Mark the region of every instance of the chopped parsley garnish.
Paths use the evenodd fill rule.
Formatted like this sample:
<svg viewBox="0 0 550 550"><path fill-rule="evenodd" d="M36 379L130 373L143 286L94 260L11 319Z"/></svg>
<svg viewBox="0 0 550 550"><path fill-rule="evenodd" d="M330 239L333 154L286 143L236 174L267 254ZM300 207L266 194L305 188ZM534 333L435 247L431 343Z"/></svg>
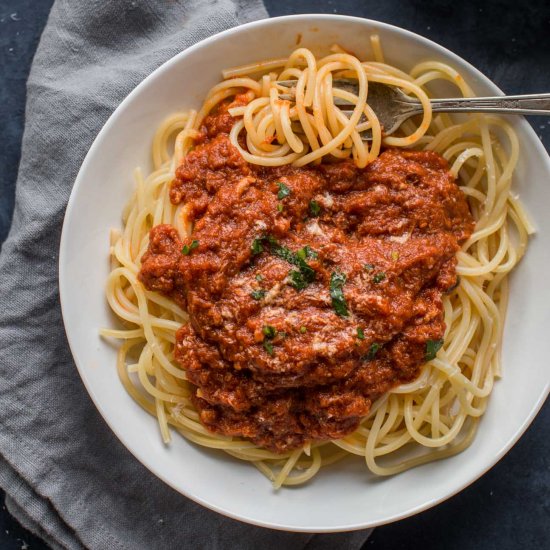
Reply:
<svg viewBox="0 0 550 550"><path fill-rule="evenodd" d="M269 242L271 246L271 252L276 256L292 264L297 264L297 258L295 254L288 248L277 243L277 241L273 237L269 237Z"/></svg>
<svg viewBox="0 0 550 550"><path fill-rule="evenodd" d="M344 273L336 272L331 273L330 288L330 294L332 301L332 306L337 314L343 317L347 317L349 314L346 300L343 291L343 286L346 281L346 276Z"/></svg>
<svg viewBox="0 0 550 550"><path fill-rule="evenodd" d="M277 334L277 331L274 326L266 325L262 327L262 332L265 337L269 339L273 339Z"/></svg>
<svg viewBox="0 0 550 550"><path fill-rule="evenodd" d="M358 327L357 330L357 338L361 340L363 340L365 339L364 330L360 327Z"/></svg>
<svg viewBox="0 0 550 550"><path fill-rule="evenodd" d="M296 255L299 260L304 260L307 258L317 259L319 254L308 246L310 245L306 245L306 246L296 252Z"/></svg>
<svg viewBox="0 0 550 550"><path fill-rule="evenodd" d="M190 254L192 250L196 249L199 245L199 241L194 239L190 245L184 245L181 252L184 255L188 255Z"/></svg>
<svg viewBox="0 0 550 550"><path fill-rule="evenodd" d="M318 202L314 200L310 200L309 205L309 212L312 217L317 217L319 216L321 211L321 207L319 203Z"/></svg>
<svg viewBox="0 0 550 550"><path fill-rule="evenodd" d="M252 243L251 248L251 250L253 255L257 255L261 253L264 249L262 245L263 238L255 238Z"/></svg>
<svg viewBox="0 0 550 550"><path fill-rule="evenodd" d="M299 270L291 270L288 275L291 285L295 287L297 290L301 290L307 287L311 283L315 280L316 274L315 270L309 266L306 261L296 256L296 262L292 262L298 266Z"/></svg>
<svg viewBox="0 0 550 550"><path fill-rule="evenodd" d="M297 270L291 270L288 275L289 282L294 288L298 290L302 290L307 287L309 283L302 272Z"/></svg>
<svg viewBox="0 0 550 550"><path fill-rule="evenodd" d="M262 274L257 274L255 277L256 280L258 281L262 281L264 278Z"/></svg>
<svg viewBox="0 0 550 550"><path fill-rule="evenodd" d="M300 327L300 331L303 335L304 334L307 332L307 327L303 326Z"/></svg>
<svg viewBox="0 0 550 550"><path fill-rule="evenodd" d="M278 202L277 207L278 212L282 213L284 208L283 204Z"/></svg>
<svg viewBox="0 0 550 550"><path fill-rule="evenodd" d="M279 244L273 236L269 235L254 239L251 248L253 255L259 254L264 251L264 245L268 243L272 254L280 258L297 267L297 270L291 270L288 275L290 284L298 290L300 290L306 287L315 280L316 274L315 270L306 262L306 258L316 258L318 254L308 246L301 249L295 253L285 246Z"/></svg>
<svg viewBox="0 0 550 550"><path fill-rule="evenodd" d="M296 273L296 270L292 270L289 274L292 280L296 280L297 284L295 288L300 289L304 288L315 280L316 274L315 270L312 268L304 261L299 264L299 272L300 276L298 279L295 275L293 276L292 274Z"/></svg>
<svg viewBox="0 0 550 550"><path fill-rule="evenodd" d="M317 259L318 257L318 253L306 245L306 247L305 248L307 257L309 257L313 259Z"/></svg>
<svg viewBox="0 0 550 550"><path fill-rule="evenodd" d="M373 360L376 356L381 347L381 345L377 343L373 343L370 347L366 355L365 357L364 355L364 360L368 361Z"/></svg>
<svg viewBox="0 0 550 550"><path fill-rule="evenodd" d="M281 200L287 197L291 194L291 192L290 188L283 183L281 182L277 182L277 187L278 185L279 189L277 196L278 199Z"/></svg>
<svg viewBox="0 0 550 550"><path fill-rule="evenodd" d="M386 278L386 274L384 272L380 272L376 274L375 274L372 279L374 283L378 284Z"/></svg>
<svg viewBox="0 0 550 550"><path fill-rule="evenodd" d="M251 297L256 300L258 300L258 301L263 299L267 293L267 291L262 289L258 289L260 290L255 290L251 292Z"/></svg>
<svg viewBox="0 0 550 550"><path fill-rule="evenodd" d="M374 270L375 266L372 264L366 263L368 264L364 264L364 266L363 266L365 270L370 271Z"/></svg>
<svg viewBox="0 0 550 550"><path fill-rule="evenodd" d="M272 356L274 352L273 349L273 345L270 341L266 340L264 340L263 345L264 348L267 353Z"/></svg>
<svg viewBox="0 0 550 550"><path fill-rule="evenodd" d="M444 339L439 339L437 340L429 340L426 342L425 361L429 361L433 360L436 356L438 352L442 347L444 343Z"/></svg>
<svg viewBox="0 0 550 550"><path fill-rule="evenodd" d="M262 327L262 332L265 337L263 342L263 346L266 351L269 355L273 355L274 352L273 347L273 343L271 342L277 335L277 331L274 326L266 325Z"/></svg>
<svg viewBox="0 0 550 550"><path fill-rule="evenodd" d="M271 246L271 252L282 259L298 267L298 270L291 270L288 275L289 279L291 285L298 290L302 290L315 280L316 272L305 260L304 256L308 257L307 250L303 249L296 254L286 247L278 244L275 239L271 238L269 241Z"/></svg>

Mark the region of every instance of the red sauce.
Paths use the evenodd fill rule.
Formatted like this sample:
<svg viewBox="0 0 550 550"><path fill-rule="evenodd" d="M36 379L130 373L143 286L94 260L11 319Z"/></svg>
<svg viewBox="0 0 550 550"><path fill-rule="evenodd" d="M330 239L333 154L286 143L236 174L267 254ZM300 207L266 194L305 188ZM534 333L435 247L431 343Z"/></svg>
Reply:
<svg viewBox="0 0 550 550"><path fill-rule="evenodd" d="M165 293L188 311L191 321L177 332L176 358L196 388L194 401L204 425L214 432L246 438L277 453L299 447L308 441L340 438L353 431L377 398L396 385L414 380L425 360L427 341L442 339L445 330L441 295L456 283L455 254L474 227L464 196L450 174L446 162L438 153L388 150L364 170L347 161L310 167L265 168L247 164L226 137L233 121L224 108L205 120L201 142L178 169L170 191L173 203L187 202L195 223L192 237L183 243L174 228L164 225L153 228L139 277L147 288ZM293 273L301 269L278 252L283 247L294 253L306 246L316 253L304 260L314 272L314 280L301 289L293 287ZM342 288L347 316L338 315L331 296L331 280L341 272L346 278ZM182 246L198 240L198 246L184 256Z"/></svg>

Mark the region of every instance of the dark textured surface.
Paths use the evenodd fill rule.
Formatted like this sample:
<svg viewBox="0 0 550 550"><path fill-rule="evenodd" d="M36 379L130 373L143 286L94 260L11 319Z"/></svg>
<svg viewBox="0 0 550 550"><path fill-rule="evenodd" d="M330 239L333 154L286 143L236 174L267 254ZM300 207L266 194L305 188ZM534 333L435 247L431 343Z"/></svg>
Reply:
<svg viewBox="0 0 550 550"><path fill-rule="evenodd" d="M37 46L39 37L52 4L52 0L0 0L0 162L0 244L5 238L9 228L13 208L14 188L20 153L20 148L24 117L25 97L25 85L33 55Z"/></svg>
<svg viewBox="0 0 550 550"><path fill-rule="evenodd" d="M508 93L524 93L550 90L550 3L546 0L533 0L525 5L508 0L457 3L450 0L440 0L436 2L387 0L383 2L367 0L344 1L328 0L267 0L266 4L271 16L312 12L340 13L372 18L406 28L439 42L472 63ZM492 470L463 492L437 507L409 519L376 529L366 548L412 549L421 548L427 550L477 548L485 550L546 547L550 538L550 408L547 404L522 439ZM0 160L0 243L5 238L11 216L23 124L26 79L35 48L52 2L48 0L0 0ZM46 547L19 526L2 507L0 511L0 550ZM530 118L531 122L546 146L550 148L550 119Z"/></svg>

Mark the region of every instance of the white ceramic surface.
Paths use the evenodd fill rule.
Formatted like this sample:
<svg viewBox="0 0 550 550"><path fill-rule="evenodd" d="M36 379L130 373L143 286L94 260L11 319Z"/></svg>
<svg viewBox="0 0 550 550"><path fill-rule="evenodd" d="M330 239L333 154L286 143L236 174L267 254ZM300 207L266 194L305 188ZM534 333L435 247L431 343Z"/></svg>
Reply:
<svg viewBox="0 0 550 550"><path fill-rule="evenodd" d="M269 482L252 466L219 453L197 447L176 435L169 448L162 444L156 421L134 403L120 384L115 369L115 349L99 337L98 328L114 323L103 294L108 270L109 228L120 227L121 209L132 191L132 170L137 166L149 170L149 150L154 128L172 111L198 107L206 91L219 80L222 68L256 60L282 56L294 48L298 32L303 36L302 44L318 52L337 42L362 57L370 56L369 34L379 33L388 61L405 69L425 59L443 60L458 69L480 95L499 94L497 87L465 61L427 39L392 26L357 18L327 15L301 15L259 21L218 34L180 53L149 76L122 102L97 137L80 170L67 209L60 249L60 288L64 322L77 367L89 393L100 412L121 441L152 472L181 493L218 512L251 523L281 529L322 532L350 530L382 524L406 517L432 506L458 492L495 464L523 433L542 404L549 391L550 323L550 293L547 279L550 266L550 160L532 128L521 118L512 119L523 148L513 186L535 219L538 233L532 240L527 256L512 276L510 305L504 338L503 379L497 383L473 445L462 454L383 480L370 475L361 459L351 460L326 469L307 486L273 492Z"/></svg>

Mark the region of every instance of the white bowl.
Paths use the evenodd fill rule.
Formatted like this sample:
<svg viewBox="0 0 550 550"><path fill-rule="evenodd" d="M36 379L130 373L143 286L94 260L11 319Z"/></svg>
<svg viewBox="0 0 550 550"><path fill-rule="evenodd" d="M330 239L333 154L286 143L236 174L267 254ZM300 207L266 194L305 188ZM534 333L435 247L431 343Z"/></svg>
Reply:
<svg viewBox="0 0 550 550"><path fill-rule="evenodd" d="M302 44L320 51L337 42L362 57L370 56L369 34L379 33L388 61L405 69L424 59L436 59L451 64L463 74L479 95L501 94L498 88L467 62L433 42L405 30L374 21L337 15L300 15L258 21L218 34L180 53L152 73L121 104L98 135L79 172L66 213L60 249L60 293L65 326L74 359L91 398L118 438L149 470L182 494L222 514L258 525L296 531L323 532L352 530L391 522L429 508L465 488L497 462L521 436L541 406L549 391L550 319L548 273L550 269L550 163L546 152L528 123L519 117L512 120L523 149L513 185L535 220L539 232L531 241L527 256L512 275L510 304L505 331L503 357L503 379L497 383L473 445L460 455L423 466L389 478L374 478L360 459L349 460L325 469L306 486L274 492L266 479L253 466L188 442L176 434L169 448L162 443L156 420L143 411L127 394L118 379L115 368L115 349L99 337L97 329L114 323L103 293L108 270L109 229L120 226L121 211L132 190L132 171L137 165L148 171L152 133L164 117L175 110L198 108L207 90L219 80L222 68L256 60L285 56L295 47L297 34L302 33Z"/></svg>

